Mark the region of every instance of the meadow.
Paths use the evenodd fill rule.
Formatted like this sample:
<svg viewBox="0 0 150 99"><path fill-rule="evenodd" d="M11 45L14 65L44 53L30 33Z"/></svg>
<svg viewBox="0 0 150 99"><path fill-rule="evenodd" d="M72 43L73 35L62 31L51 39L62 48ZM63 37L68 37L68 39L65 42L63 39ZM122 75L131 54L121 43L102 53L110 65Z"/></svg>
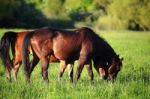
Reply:
<svg viewBox="0 0 150 99"><path fill-rule="evenodd" d="M23 67L20 68L17 82L13 81L9 82L5 79L5 75L3 66L1 60L0 63L0 99L150 99L150 32L123 31L98 31L97 33L107 40L109 43L120 56L124 57L123 66L121 70L118 75L117 80L113 84L109 82L101 80L98 74L93 67L94 75L94 83L91 83L86 68L84 68L80 78L76 85L69 82L68 76L67 73L68 73L66 69L65 73L61 81L59 82L57 78L58 78L59 65L58 63L51 63L49 69L49 78L50 82L48 84L44 82L42 78L41 73L40 63L36 66L31 77L31 83L27 83L25 80L25 76L24 74ZM3 33L9 29L0 29L0 37L2 37ZM74 74L75 74L77 63L76 61L74 69ZM10 30L17 31L21 31L17 29L12 29Z"/></svg>

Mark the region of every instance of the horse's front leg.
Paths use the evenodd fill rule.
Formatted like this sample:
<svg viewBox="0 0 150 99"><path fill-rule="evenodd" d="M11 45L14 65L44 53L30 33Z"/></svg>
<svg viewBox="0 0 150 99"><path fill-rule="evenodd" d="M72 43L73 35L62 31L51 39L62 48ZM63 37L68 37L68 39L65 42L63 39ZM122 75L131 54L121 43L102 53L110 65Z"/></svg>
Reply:
<svg viewBox="0 0 150 99"><path fill-rule="evenodd" d="M78 61L78 64L76 72L75 83L77 82L80 77L81 73L86 62L86 57L80 57Z"/></svg>
<svg viewBox="0 0 150 99"><path fill-rule="evenodd" d="M92 64L90 60L88 64L86 64L87 70L91 80L92 83L94 79L93 69L92 71Z"/></svg>
<svg viewBox="0 0 150 99"><path fill-rule="evenodd" d="M60 81L62 77L67 65L66 62L67 61L61 60L60 61L60 68L58 78L59 82Z"/></svg>
<svg viewBox="0 0 150 99"><path fill-rule="evenodd" d="M67 65L68 69L68 75L70 82L73 82L73 64L69 64Z"/></svg>
<svg viewBox="0 0 150 99"><path fill-rule="evenodd" d="M100 77L100 79L105 80L106 80L107 76L106 72L108 71L105 72L104 64L101 63L97 64L94 63L94 67L99 75Z"/></svg>
<svg viewBox="0 0 150 99"><path fill-rule="evenodd" d="M48 72L49 62L47 58L43 57L42 59L41 57L41 64L42 68L41 66L42 70L42 75L44 80L48 82L49 81L48 78Z"/></svg>

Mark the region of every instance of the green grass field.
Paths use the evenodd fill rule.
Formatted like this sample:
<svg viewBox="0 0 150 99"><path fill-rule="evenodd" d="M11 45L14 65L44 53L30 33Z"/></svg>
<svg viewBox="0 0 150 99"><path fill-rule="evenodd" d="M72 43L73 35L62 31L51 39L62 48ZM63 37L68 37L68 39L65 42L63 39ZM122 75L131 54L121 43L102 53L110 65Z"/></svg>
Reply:
<svg viewBox="0 0 150 99"><path fill-rule="evenodd" d="M119 73L116 82L112 84L112 83L101 80L98 75L94 68L93 67L94 75L94 84L92 84L91 85L89 76L88 76L86 68L84 68L81 77L76 85L70 83L69 80L67 76L67 69L65 72L61 81L59 82L57 79L59 67L59 64L57 63L50 64L49 71L49 80L50 80L49 84L43 82L41 75L40 63L38 64L33 72L31 79L31 83L26 83L23 69L21 66L18 76L18 81L16 82L12 81L11 83L6 81L5 76L4 69L0 60L1 67L0 65L0 99L150 99L150 32L142 32L122 31L118 32L114 31L102 31L98 33L107 40L111 45L117 53L124 57L123 65L122 69ZM7 29L0 29L0 38L6 30ZM78 64L75 64L74 73L75 75L76 65ZM12 31L20 31L16 29Z"/></svg>

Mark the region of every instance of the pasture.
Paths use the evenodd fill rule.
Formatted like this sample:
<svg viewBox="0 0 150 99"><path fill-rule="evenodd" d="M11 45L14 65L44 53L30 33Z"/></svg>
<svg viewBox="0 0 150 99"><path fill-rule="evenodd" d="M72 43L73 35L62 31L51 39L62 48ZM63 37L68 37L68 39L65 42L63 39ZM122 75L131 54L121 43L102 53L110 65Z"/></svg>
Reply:
<svg viewBox="0 0 150 99"><path fill-rule="evenodd" d="M59 82L57 78L58 78L59 65L58 63L51 63L49 67L49 78L50 82L48 84L44 82L42 78L41 73L40 62L35 68L35 69L32 74L31 79L31 83L26 83L24 74L23 67L20 68L18 76L18 81L16 82L12 80L12 82L7 82L5 78L5 75L3 66L0 60L0 99L150 99L150 32L143 32L123 31L98 31L97 33L106 39L109 43L114 49L117 53L124 57L123 66L121 70L118 75L116 82L112 84L112 83L105 81L104 81L100 79L98 74L93 67L94 75L94 83L92 84L88 75L86 68L84 68L80 78L76 85L70 83L68 77L67 72L67 68L63 76L61 81ZM9 30L4 29L0 29L0 37L2 36L4 32ZM74 69L74 73L75 75L77 62L76 61ZM14 31L19 31L21 30L15 29L11 29Z"/></svg>

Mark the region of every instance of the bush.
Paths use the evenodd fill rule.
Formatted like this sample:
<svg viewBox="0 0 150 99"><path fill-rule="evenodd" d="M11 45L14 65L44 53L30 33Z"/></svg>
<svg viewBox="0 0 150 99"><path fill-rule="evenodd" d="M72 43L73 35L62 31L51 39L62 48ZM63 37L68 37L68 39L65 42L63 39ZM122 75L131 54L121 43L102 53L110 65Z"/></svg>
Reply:
<svg viewBox="0 0 150 99"><path fill-rule="evenodd" d="M104 17L99 17L98 21L97 22L96 21L94 25L97 29L106 30L118 30L127 29L127 22L125 21L119 20L117 17L113 16L102 16Z"/></svg>

